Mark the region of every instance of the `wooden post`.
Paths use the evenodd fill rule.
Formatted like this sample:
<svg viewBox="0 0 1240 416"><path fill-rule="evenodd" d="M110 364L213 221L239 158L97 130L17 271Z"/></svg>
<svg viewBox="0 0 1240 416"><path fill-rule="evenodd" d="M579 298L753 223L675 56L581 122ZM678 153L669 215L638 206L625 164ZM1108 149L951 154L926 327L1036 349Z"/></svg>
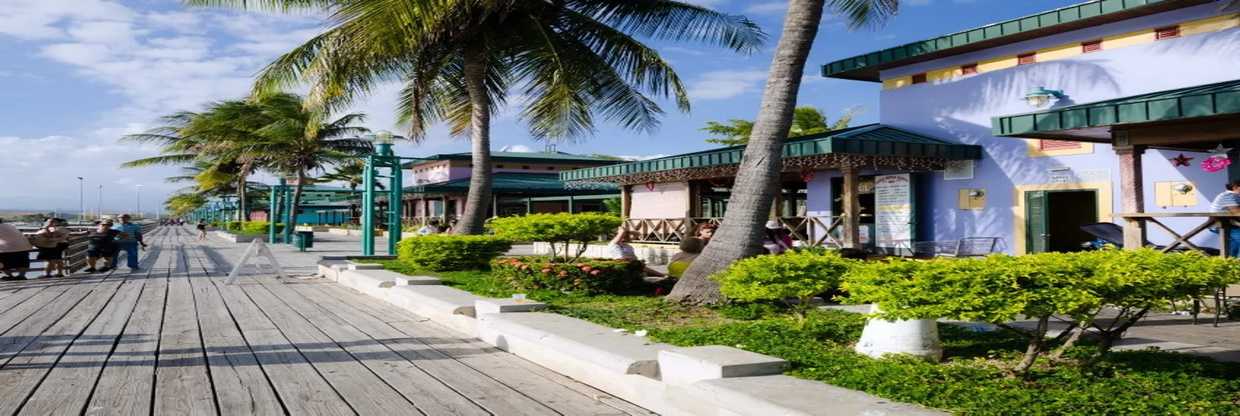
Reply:
<svg viewBox="0 0 1240 416"><path fill-rule="evenodd" d="M846 248L861 248L860 231L860 210L858 185L859 179L857 169L853 167L845 167L840 169L844 175L843 186L843 198L844 220L843 229L844 233L843 238L843 246Z"/></svg>
<svg viewBox="0 0 1240 416"><path fill-rule="evenodd" d="M1142 156L1145 149L1140 146L1126 145L1127 139L1118 137L1120 133L1116 133L1115 145L1114 149L1118 156L1120 169L1122 208L1125 213L1144 213L1144 206ZM1142 221L1125 221L1123 225L1124 249L1133 250L1143 247L1146 239L1146 224ZM1121 146L1121 141L1125 143Z"/></svg>
<svg viewBox="0 0 1240 416"><path fill-rule="evenodd" d="M568 213L572 214L573 212L574 214L574 198L571 194L570 196L569 194L567 202Z"/></svg>
<svg viewBox="0 0 1240 416"><path fill-rule="evenodd" d="M492 217L498 217L498 195L493 195L492 198Z"/></svg>
<svg viewBox="0 0 1240 416"><path fill-rule="evenodd" d="M623 219L628 219L630 216L632 202L631 185L621 185L621 215Z"/></svg>

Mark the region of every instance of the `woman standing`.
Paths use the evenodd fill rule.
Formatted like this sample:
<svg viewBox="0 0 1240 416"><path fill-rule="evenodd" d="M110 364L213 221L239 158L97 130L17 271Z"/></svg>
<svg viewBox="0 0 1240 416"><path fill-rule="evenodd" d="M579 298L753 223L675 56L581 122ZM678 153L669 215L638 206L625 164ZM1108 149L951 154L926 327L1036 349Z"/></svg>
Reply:
<svg viewBox="0 0 1240 416"><path fill-rule="evenodd" d="M0 262L3 266L4 276L0 280L26 280L25 274L30 265L29 252L34 250L28 239L15 225L4 223L0 219Z"/></svg>
<svg viewBox="0 0 1240 416"><path fill-rule="evenodd" d="M44 278L52 277L54 271L57 277L64 277L67 272L64 261L64 252L68 247L71 234L64 226L61 219L49 218L40 230L36 232L32 241L38 252L37 259L45 262Z"/></svg>

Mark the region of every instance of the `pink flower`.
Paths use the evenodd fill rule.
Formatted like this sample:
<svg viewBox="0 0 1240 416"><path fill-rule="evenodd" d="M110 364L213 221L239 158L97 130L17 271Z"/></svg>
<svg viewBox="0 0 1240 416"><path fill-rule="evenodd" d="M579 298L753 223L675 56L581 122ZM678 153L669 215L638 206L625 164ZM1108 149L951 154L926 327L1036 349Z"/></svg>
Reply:
<svg viewBox="0 0 1240 416"><path fill-rule="evenodd" d="M1205 158L1202 162L1201 166L1204 172L1215 173L1227 169L1231 162L1231 160L1225 155L1215 155Z"/></svg>

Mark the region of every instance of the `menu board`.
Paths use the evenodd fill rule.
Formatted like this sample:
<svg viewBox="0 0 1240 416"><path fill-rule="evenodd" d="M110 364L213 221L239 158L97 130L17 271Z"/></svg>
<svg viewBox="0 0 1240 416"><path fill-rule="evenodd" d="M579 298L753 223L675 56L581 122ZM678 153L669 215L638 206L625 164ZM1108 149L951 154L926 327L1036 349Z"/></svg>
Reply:
<svg viewBox="0 0 1240 416"><path fill-rule="evenodd" d="M875 177L875 238L877 247L896 247L902 243L912 240L913 236L912 187L910 174L897 174L895 175L883 175Z"/></svg>

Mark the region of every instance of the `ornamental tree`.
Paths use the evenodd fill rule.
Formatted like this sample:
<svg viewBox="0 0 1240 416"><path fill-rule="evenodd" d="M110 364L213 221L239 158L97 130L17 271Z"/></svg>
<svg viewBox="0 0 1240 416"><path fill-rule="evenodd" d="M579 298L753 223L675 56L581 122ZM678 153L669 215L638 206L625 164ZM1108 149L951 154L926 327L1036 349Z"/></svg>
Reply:
<svg viewBox="0 0 1240 416"><path fill-rule="evenodd" d="M789 302L798 317L799 322L803 322L813 297L838 287L844 275L859 262L844 258L834 251L819 252L809 251L799 251L780 255L766 255L740 260L712 278L719 282L722 294L731 299L750 302L764 300Z"/></svg>
<svg viewBox="0 0 1240 416"><path fill-rule="evenodd" d="M589 242L597 240L600 236L615 231L623 221L615 215L602 213L557 213L553 214L534 214L523 216L493 218L489 225L497 236L512 241L546 242L550 244L553 260L565 262L574 262L583 255ZM575 244L577 249L570 253L570 248Z"/></svg>

